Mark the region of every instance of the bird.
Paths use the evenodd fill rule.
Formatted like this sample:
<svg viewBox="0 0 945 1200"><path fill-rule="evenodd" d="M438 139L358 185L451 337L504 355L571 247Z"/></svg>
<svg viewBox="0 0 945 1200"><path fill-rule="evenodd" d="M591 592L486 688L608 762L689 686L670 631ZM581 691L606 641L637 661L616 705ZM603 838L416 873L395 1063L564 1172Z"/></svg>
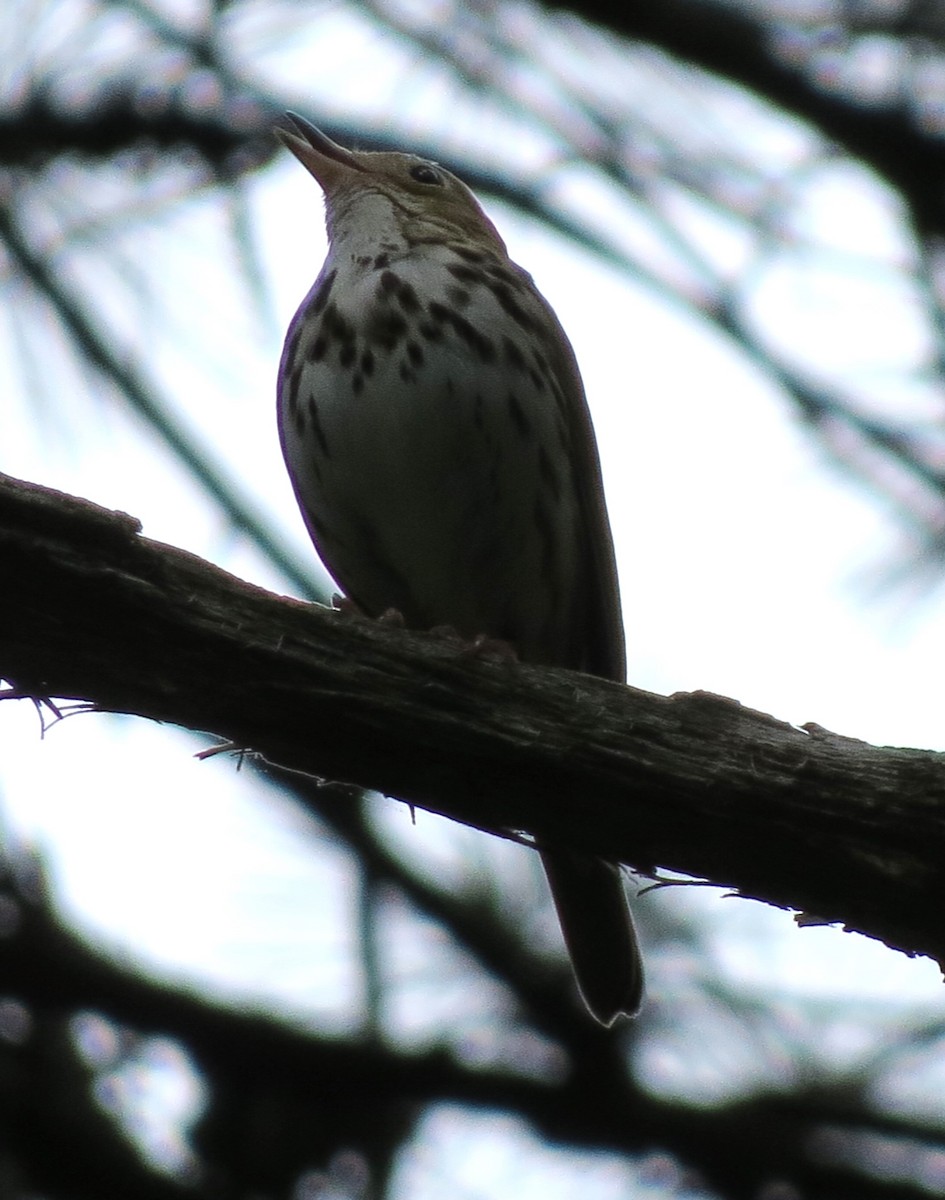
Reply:
<svg viewBox="0 0 945 1200"><path fill-rule="evenodd" d="M614 551L595 436L575 353L557 317L528 274L511 259L502 238L470 189L442 165L410 153L358 151L343 147L297 113L288 113L275 135L319 184L324 200L329 253L288 328L278 371L277 408L280 443L300 511L319 556L350 604L371 618L395 611L411 629L449 627L471 643L483 637L511 646L521 662L568 668L625 683L625 646ZM642 958L619 867L604 859L550 846L539 850L580 994L591 1015L604 1027L639 1011L644 989Z"/></svg>

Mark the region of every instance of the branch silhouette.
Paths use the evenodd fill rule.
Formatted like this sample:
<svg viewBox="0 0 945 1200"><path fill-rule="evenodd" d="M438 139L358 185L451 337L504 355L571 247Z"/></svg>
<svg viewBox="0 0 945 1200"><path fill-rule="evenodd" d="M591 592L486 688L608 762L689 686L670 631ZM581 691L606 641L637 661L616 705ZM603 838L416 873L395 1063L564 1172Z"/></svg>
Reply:
<svg viewBox="0 0 945 1200"><path fill-rule="evenodd" d="M579 674L485 659L447 637L401 630L265 592L186 552L143 538L133 517L0 475L0 571L9 584L0 590L0 675L10 683L6 696L69 700L207 731L293 771L368 787L492 833L578 847L647 872L664 867L879 938L902 951L945 960L945 938L938 915L945 897L945 756L928 751L876 747L811 726L798 728L709 693L660 696Z"/></svg>

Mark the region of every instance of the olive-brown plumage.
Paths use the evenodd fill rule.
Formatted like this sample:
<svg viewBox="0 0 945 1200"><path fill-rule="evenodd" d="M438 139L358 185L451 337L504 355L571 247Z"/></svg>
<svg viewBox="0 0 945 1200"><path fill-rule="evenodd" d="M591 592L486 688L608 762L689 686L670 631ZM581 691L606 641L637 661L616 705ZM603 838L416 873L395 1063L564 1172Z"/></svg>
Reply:
<svg viewBox="0 0 945 1200"><path fill-rule="evenodd" d="M448 624L470 640L483 634L512 643L523 661L569 667L623 682L625 655L612 541L604 501L596 445L575 356L558 320L525 271L510 261L504 243L466 185L438 165L408 154L350 152L295 115L292 130L278 129L279 138L317 180L325 194L329 252L320 275L289 326L279 371L278 414L283 452L305 522L322 559L348 597L370 616L394 607L416 629ZM610 863L556 851L541 854L581 993L594 1016L604 1024L639 1009L644 976L620 875Z"/></svg>

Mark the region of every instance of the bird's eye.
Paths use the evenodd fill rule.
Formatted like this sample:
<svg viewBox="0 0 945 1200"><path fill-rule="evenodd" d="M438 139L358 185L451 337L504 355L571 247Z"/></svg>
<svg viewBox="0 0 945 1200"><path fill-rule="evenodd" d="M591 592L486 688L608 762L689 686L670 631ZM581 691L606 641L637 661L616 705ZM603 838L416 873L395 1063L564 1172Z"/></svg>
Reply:
<svg viewBox="0 0 945 1200"><path fill-rule="evenodd" d="M409 173L412 179L420 183L425 184L439 186L443 186L443 178L434 168L427 164L418 164L410 168Z"/></svg>

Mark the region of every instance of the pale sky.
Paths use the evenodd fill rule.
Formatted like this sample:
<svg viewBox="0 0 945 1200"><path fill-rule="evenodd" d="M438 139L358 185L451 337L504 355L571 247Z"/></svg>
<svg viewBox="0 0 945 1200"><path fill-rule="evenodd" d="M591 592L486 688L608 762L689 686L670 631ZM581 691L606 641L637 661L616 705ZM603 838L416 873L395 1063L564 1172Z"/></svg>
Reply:
<svg viewBox="0 0 945 1200"><path fill-rule="evenodd" d="M484 198L514 257L531 271L574 341L595 420L618 556L632 683L656 692L710 689L799 724L808 721L877 743L945 748L939 702L945 626L940 598L914 608L888 598L866 603L863 585L897 547L897 529L876 502L837 472L797 420L787 400L705 326ZM200 741L137 721L78 715L40 737L32 708L0 705L3 813L17 836L33 838L50 865L58 896L88 932L108 945L132 946L163 971L204 979L328 1028L341 1028L360 985L352 967L345 854L317 845L313 826L287 803L244 786L229 761L196 762ZM317 271L324 251L318 188L285 154L274 167L248 183L248 201L259 232L258 254L275 302L276 321L265 323L247 290L219 291L212 267L231 256L228 219L211 194L166 215L147 236L163 265L148 301L100 256L78 264L167 388L193 427L214 439L219 456L305 555L311 554L280 459L274 418L274 381L282 330ZM85 396L81 374L56 364L47 407L34 399L28 421L5 433L0 468L141 517L145 535L195 551L253 581L286 590L252 551L226 530L183 476L105 396ZM679 907L706 925L711 966L731 985L762 996L771 990L813 1005L844 995L870 1020L944 1010L937 968L833 929L796 929L789 915L702 889L677 889L639 902ZM883 344L883 361L862 361L878 385L920 352L924 337L909 297L874 273L844 269L839 253L828 271L775 262L758 277L759 318L786 344L822 326L824 359L842 365L861 348ZM808 232L851 253L860 245L893 262L909 256L887 199L857 172L831 171L798 209ZM405 853L448 860L461 848L499 862L528 852L480 839L421 813L414 828L403 805L381 802L377 818ZM639 1067L658 1090L711 1097L731 1086L710 1056L682 1079L676 1041L692 1032L684 1025L673 1034L653 1038ZM390 952L407 996L416 965L406 916ZM671 1003L681 965L650 962L651 1003ZM0 355L4 391L20 398L30 385L9 350ZM604 1162L595 1196L623 1195L624 1175ZM489 1134L500 1175L506 1146L493 1127ZM108 246L118 264L137 234ZM483 982L480 1019L487 1020L494 996ZM135 324L146 302L161 319ZM945 1081L934 1080L923 1095L941 1097ZM112 201L108 184L99 182L103 209ZM891 1080L890 1094L901 1095L906 1081ZM405 1017L405 1036L424 1037ZM857 1053L838 1038L837 1054Z"/></svg>

